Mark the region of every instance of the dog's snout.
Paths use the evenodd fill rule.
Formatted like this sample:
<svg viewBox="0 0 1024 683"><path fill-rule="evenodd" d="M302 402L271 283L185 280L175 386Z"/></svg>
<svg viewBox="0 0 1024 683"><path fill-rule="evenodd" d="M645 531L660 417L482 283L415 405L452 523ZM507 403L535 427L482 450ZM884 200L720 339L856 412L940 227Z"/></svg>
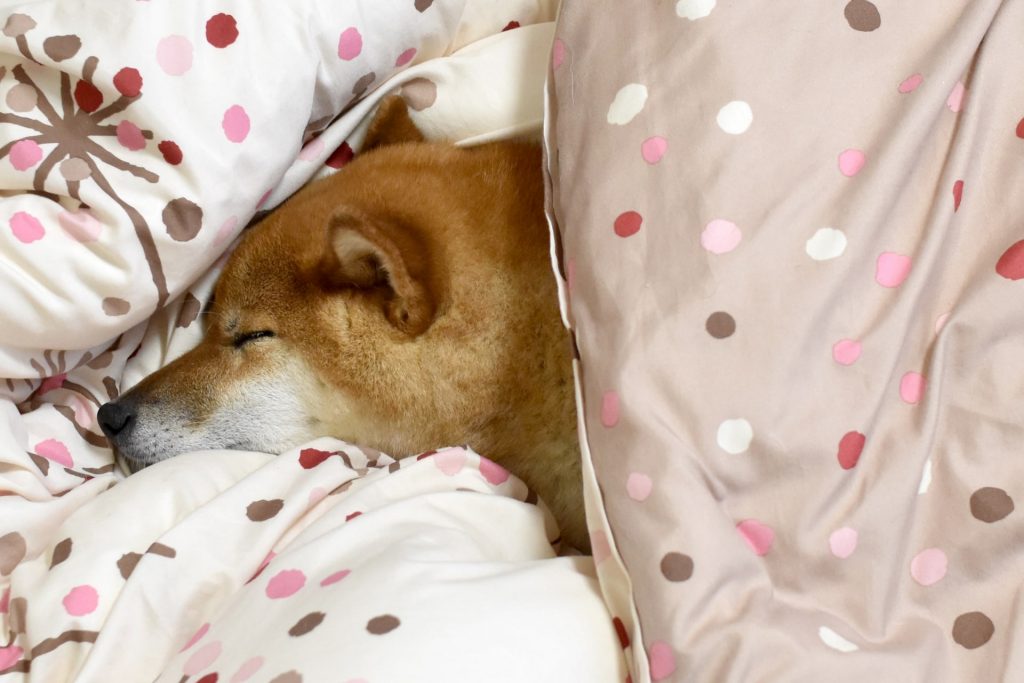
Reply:
<svg viewBox="0 0 1024 683"><path fill-rule="evenodd" d="M120 434L128 429L136 418L136 412L133 405L125 401L112 401L101 406L97 414L97 420L102 431L109 439L114 440Z"/></svg>

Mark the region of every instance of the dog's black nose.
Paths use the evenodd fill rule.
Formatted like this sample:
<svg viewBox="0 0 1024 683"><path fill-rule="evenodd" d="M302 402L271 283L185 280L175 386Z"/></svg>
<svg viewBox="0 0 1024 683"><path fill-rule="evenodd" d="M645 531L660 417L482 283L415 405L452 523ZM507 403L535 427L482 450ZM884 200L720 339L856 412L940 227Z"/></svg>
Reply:
<svg viewBox="0 0 1024 683"><path fill-rule="evenodd" d="M119 434L129 428L136 416L135 407L124 401L112 401L101 406L97 414L97 420L103 432L108 438L113 439Z"/></svg>

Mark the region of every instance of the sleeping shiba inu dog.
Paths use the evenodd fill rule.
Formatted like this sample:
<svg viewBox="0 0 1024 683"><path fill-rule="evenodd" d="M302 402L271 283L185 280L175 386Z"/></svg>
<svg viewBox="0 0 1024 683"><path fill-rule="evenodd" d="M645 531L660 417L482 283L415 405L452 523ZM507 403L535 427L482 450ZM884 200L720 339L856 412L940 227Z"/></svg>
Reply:
<svg viewBox="0 0 1024 683"><path fill-rule="evenodd" d="M399 456L455 444L467 444L523 479L551 507L568 544L587 549L569 343L559 316L544 215L540 147L506 141L466 149L424 141L399 97L386 100L369 128L362 154L335 175L309 185L252 229L231 256L217 283L202 343L99 410L99 423L124 464L133 471L189 450L238 449L279 452L319 436L332 436Z"/></svg>

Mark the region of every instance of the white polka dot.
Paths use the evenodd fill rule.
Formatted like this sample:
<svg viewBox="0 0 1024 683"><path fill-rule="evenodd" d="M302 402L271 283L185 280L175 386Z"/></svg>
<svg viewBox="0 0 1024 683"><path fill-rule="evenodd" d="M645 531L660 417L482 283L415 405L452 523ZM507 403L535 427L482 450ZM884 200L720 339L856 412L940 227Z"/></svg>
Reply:
<svg viewBox="0 0 1024 683"><path fill-rule="evenodd" d="M743 101L736 100L728 103L719 110L716 120L719 127L725 132L734 135L738 135L747 131L752 123L753 119L753 113L749 104Z"/></svg>
<svg viewBox="0 0 1024 683"><path fill-rule="evenodd" d="M644 85L637 83L631 83L621 88L617 93L607 113L607 122L614 125L625 125L635 118L644 108L648 95L648 90Z"/></svg>
<svg viewBox="0 0 1024 683"><path fill-rule="evenodd" d="M753 438L753 429L748 421L740 418L727 420L721 423L717 432L717 443L722 449L731 454L743 453L748 449Z"/></svg>
<svg viewBox="0 0 1024 683"><path fill-rule="evenodd" d="M716 4L716 0L679 0L676 5L676 12L678 16L692 21L706 17L711 13Z"/></svg>
<svg viewBox="0 0 1024 683"><path fill-rule="evenodd" d="M826 227L818 229L806 243L806 253L813 259L819 261L831 260L842 255L847 245L847 238L841 230Z"/></svg>
<svg viewBox="0 0 1024 683"><path fill-rule="evenodd" d="M859 649L855 644L844 638L828 627L821 626L818 633L819 637L824 644L831 648L840 652L847 653L856 651Z"/></svg>

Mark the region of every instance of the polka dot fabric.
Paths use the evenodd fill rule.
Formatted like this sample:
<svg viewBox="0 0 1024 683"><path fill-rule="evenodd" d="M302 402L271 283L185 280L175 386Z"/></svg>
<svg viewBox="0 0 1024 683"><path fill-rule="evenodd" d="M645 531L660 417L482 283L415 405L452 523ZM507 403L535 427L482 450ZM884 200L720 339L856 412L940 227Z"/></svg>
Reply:
<svg viewBox="0 0 1024 683"><path fill-rule="evenodd" d="M612 613L628 636L632 681L819 680L854 683L875 678L953 682L1024 679L1024 663L1014 649L1024 636L1016 596L1024 561L1019 543L1024 475L1019 463L1024 375L1024 195L1024 83L1006 79L1006 64L1024 65L1024 3L987 0L956 8L935 3L852 0L836 3L775 2L753 6L701 0L632 5L595 14L587 2L565 0L549 65L547 140L548 208L557 237L565 316L575 336L588 478L588 511L598 570Z"/></svg>

